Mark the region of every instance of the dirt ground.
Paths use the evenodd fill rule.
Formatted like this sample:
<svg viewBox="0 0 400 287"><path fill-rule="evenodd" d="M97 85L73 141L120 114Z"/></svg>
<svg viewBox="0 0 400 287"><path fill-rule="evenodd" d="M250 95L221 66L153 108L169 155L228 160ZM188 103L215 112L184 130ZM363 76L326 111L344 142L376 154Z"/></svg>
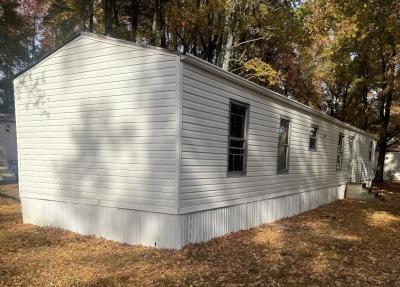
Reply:
<svg viewBox="0 0 400 287"><path fill-rule="evenodd" d="M20 204L5 197L0 197L0 286L400 286L400 183L386 183L384 187L385 201L367 201L344 200L302 214L298 216L248 230L227 235L203 244L189 246L180 251L160 250L138 246L131 246L51 228L42 228L22 223ZM16 185L0 185L0 191L17 191Z"/></svg>

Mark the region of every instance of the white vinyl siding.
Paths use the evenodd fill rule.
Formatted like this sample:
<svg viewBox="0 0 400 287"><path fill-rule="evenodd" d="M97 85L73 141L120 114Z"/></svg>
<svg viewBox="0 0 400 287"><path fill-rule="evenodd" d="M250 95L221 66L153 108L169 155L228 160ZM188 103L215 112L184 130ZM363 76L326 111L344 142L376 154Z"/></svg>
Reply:
<svg viewBox="0 0 400 287"><path fill-rule="evenodd" d="M182 158L180 190L180 209L183 213L243 203L284 194L311 191L345 184L347 180L347 165L341 171L337 173L335 164L336 160L337 134L342 133L348 136L356 134L341 126L298 109L290 105L258 93L234 82L199 68L193 64L183 61L183 89ZM226 172L229 119L229 107L231 99L250 105L248 136L247 175L243 177L229 177ZM291 122L290 173L277 174L278 129L282 117L290 118ZM309 153L309 142L310 128L313 124L319 126L318 151ZM365 153L359 149L355 151L365 165L368 158L368 145ZM348 151L345 147L343 157L343 161L348 161ZM356 135L362 141L368 141L364 135Z"/></svg>
<svg viewBox="0 0 400 287"><path fill-rule="evenodd" d="M81 36L15 80L16 102L20 156L20 191L22 197L61 200L68 202L91 200L99 201L100 205L170 213L177 213L176 191L177 187L177 112L178 108L177 93L177 56L116 41L109 41L101 38Z"/></svg>

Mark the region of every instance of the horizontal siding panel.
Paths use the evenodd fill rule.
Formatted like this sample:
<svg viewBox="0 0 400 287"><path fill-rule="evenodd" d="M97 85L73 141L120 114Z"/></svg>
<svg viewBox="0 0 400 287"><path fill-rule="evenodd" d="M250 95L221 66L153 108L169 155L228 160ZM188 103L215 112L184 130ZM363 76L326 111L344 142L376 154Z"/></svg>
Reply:
<svg viewBox="0 0 400 287"><path fill-rule="evenodd" d="M69 149L65 149L61 155L59 150L55 149L50 149L26 148L26 153L22 156L27 157L32 157L43 158L55 156L67 157L88 157L111 158L119 158L130 157L138 159L136 160L153 159L168 159L175 158L175 154L174 150L153 151L147 150L145 152L138 150L134 149L130 150L126 150L106 149L102 148L98 150L91 149L85 150Z"/></svg>
<svg viewBox="0 0 400 287"><path fill-rule="evenodd" d="M119 170L125 170L135 172L151 173L152 172L171 172L171 167L167 165L160 165L135 163L113 162L112 163L106 162L82 162L77 159L74 161L72 160L67 162L38 160L30 160L29 163L30 163L29 168L40 168L44 167L45 168L50 167L57 170L63 170L70 171L68 170L86 171L87 169L98 170L106 170L110 169Z"/></svg>
<svg viewBox="0 0 400 287"><path fill-rule="evenodd" d="M267 183L259 182L257 185L239 186L234 185L230 187L221 188L217 186L207 190L205 189L199 194L193 193L186 193L182 196L182 200L192 201L197 198L207 199L208 198L216 198L218 201L218 197L225 195L227 188L229 191L229 196L239 197L247 193L251 193L251 196L259 196L263 194L268 194L287 191L293 189L288 189L286 185L281 182L275 182ZM310 179L305 181L300 185L293 186L293 188L306 190L308 191L312 190L318 185L323 186L327 188L331 186L331 181L320 181L314 179ZM343 184L339 182L344 179L339 178L335 179L341 184Z"/></svg>
<svg viewBox="0 0 400 287"><path fill-rule="evenodd" d="M115 142L110 140L101 145L97 141L96 146L98 147L97 150L102 150L115 151L115 150L126 151L173 151L173 153L176 149L176 144L167 144L161 145L153 143L149 144L138 144L128 143L130 144ZM86 152L86 150L93 150L93 143L79 144L72 143L66 144L67 143L52 144L48 144L46 140L42 140L39 145L34 145L30 143L25 143L19 142L19 148L22 149L37 150L41 151L45 149L58 150L58 151L67 150L79 151Z"/></svg>
<svg viewBox="0 0 400 287"><path fill-rule="evenodd" d="M176 176L174 172L171 168L166 171L142 170L135 170L129 169L120 165L117 166L110 171L110 166L95 166L91 165L87 166L69 166L67 162L64 166L59 167L55 167L51 165L33 165L25 166L23 161L20 170L21 176L34 174L36 175L46 173L57 174L58 178L67 177L71 174L85 174L85 176L94 175L102 176L111 175L125 177L150 178L164 179L162 178L172 179Z"/></svg>
<svg viewBox="0 0 400 287"><path fill-rule="evenodd" d="M150 198L143 198L139 196L137 197L132 196L116 195L109 194L107 195L103 195L96 193L85 195L78 192L68 191L62 190L62 193L58 192L50 192L44 193L39 189L31 187L25 188L21 187L21 197L30 197L35 195L41 198L48 200L57 200L56 198L57 196L77 198L83 198L89 200L95 197L97 201L98 200L111 201L123 203L134 203L136 208L139 209L144 208L149 209L152 205L154 210L155 207L174 207L174 200L166 200L168 199L161 200L157 200ZM23 189L30 190L25 192L24 193Z"/></svg>
<svg viewBox="0 0 400 287"><path fill-rule="evenodd" d="M80 99L80 105L103 104L110 104L110 99L112 96L112 102L115 103L128 102L126 103L136 102L141 105L144 102L151 102L155 100L171 99L176 97L175 85L171 85L170 90L159 91L160 88L150 92L144 92L139 89L134 92L126 91L126 94L120 93L120 94L115 91L91 92L80 94L57 95L51 96L51 101L46 101L44 100L40 102L40 109L51 108L67 107L75 105ZM39 104L34 98L27 98L25 102L20 99L21 104L18 105L21 110L26 109L26 110L38 108Z"/></svg>
<svg viewBox="0 0 400 287"><path fill-rule="evenodd" d="M148 134L151 130L151 133L156 134L161 133L165 130L170 131L175 125L175 121L169 121L157 123L157 127L150 130L146 127L140 124L130 123L99 123L87 125L83 124L63 126L43 126L30 126L20 127L19 130L20 133L38 133L69 132L96 132L107 131L115 133L120 133L128 130L133 133L144 134Z"/></svg>
<svg viewBox="0 0 400 287"><path fill-rule="evenodd" d="M146 115L172 114L176 112L176 107L172 106L167 107L145 108L133 109L135 108L128 108L120 110L112 111L114 110L96 110L89 113L82 112L76 113L47 114L45 113L38 115L23 115L18 117L23 121L39 121L55 119L79 119L82 123L82 117L86 117L87 124L91 123L87 120L88 118L109 117L115 117Z"/></svg>
<svg viewBox="0 0 400 287"><path fill-rule="evenodd" d="M141 64L138 64L138 57L134 57L130 58L100 62L95 61L86 63L68 67L68 64L64 65L61 64L52 66L32 74L29 78L24 78L23 83L27 85L31 78L37 75L40 75L39 81L43 84L64 81L71 81L75 79L78 79L79 75L86 78L91 78L97 76L95 75L101 76L133 72L140 70L140 67L147 71L172 67L176 61L173 59L166 59L152 56L149 56L141 58ZM83 73L87 73L87 75L83 76Z"/></svg>
<svg viewBox="0 0 400 287"><path fill-rule="evenodd" d="M49 137L47 138L39 136L41 135L39 133L37 137L27 136L23 136L20 140L20 144L33 144L33 145L45 143L48 144L74 144L77 146L91 144L95 147L99 145L103 142L109 143L118 142L118 144L127 144L125 145L133 144L153 144L157 143L161 148L163 144L174 144L176 139L172 136L150 136L136 137L135 135L131 135L131 137L122 134L114 136L111 135L106 137L104 136L96 136L92 137L88 136L84 133L76 135L72 135L68 133L62 136L55 138Z"/></svg>
<svg viewBox="0 0 400 287"><path fill-rule="evenodd" d="M92 101L101 100L110 100L110 97L116 97L115 101L118 103L119 97L125 97L127 101L132 100L139 100L150 99L149 93L162 94L176 91L176 85L175 81L170 83L164 83L164 85L156 85L158 84L142 86L137 84L120 85L116 87L114 84L113 88L101 89L94 87L89 91L85 91L79 90L70 92L62 91L53 92L47 91L45 95L42 93L35 93L35 90L26 95L22 95L17 92L16 93L18 100L17 105L26 107L30 106L37 107L48 104L53 105L63 105L63 101L76 100L94 100Z"/></svg>
<svg viewBox="0 0 400 287"><path fill-rule="evenodd" d="M48 118L44 120L28 121L24 121L18 124L21 127L39 127L44 128L50 126L63 126L67 125L72 127L79 126L92 126L102 124L106 125L107 124L121 125L125 124L135 124L137 127L140 122L142 124L147 123L150 125L156 125L162 122L170 122L174 124L176 123L176 116L171 109L171 114L163 114L159 115L155 114L145 115L125 115L121 116L101 117L97 117L90 118L90 123L83 121L82 122L82 118L71 118L66 120L61 118L55 119Z"/></svg>
<svg viewBox="0 0 400 287"><path fill-rule="evenodd" d="M17 79L19 83L23 84L35 80L37 84L44 79L43 75L44 73L55 72L59 73L60 70L64 70L64 74L68 75L75 72L77 68L88 66L92 69L99 69L101 66L104 69L117 66L121 66L121 61L126 61L128 65L133 63L128 61L134 60L136 64L140 62L144 64L149 63L169 61L174 59L169 57L167 58L163 55L156 55L153 53L138 51L133 51L130 53L112 53L100 56L89 56L83 60L52 63L45 61L36 66L31 70ZM88 71L84 69L83 72ZM50 76L53 74L47 74Z"/></svg>
<svg viewBox="0 0 400 287"><path fill-rule="evenodd" d="M160 199L173 200L175 196L175 185L171 186L165 186L165 189L161 189L160 186L123 183L114 183L114 185L97 183L92 184L85 181L76 183L72 182L57 182L51 183L42 181L38 182L33 181L23 185L23 189L35 191L49 190L53 193L59 193L67 190L71 192L78 193L83 196L104 195L125 196L146 199Z"/></svg>
<svg viewBox="0 0 400 287"><path fill-rule="evenodd" d="M87 155L86 153L79 155L71 155L73 156L63 154L62 156L52 155L45 155L29 154L21 156L21 160L27 160L37 162L37 161L52 162L52 161L61 162L63 161L71 163L78 162L92 163L121 164L130 164L153 165L157 166L164 165L176 165L176 159L173 153L170 154L169 157L159 158L140 157L134 156L125 155L119 156L120 155L110 156L106 157L97 155L93 156Z"/></svg>
<svg viewBox="0 0 400 287"><path fill-rule="evenodd" d="M120 177L116 177L113 181L114 184L112 188L125 189L128 191L132 188L136 190L146 190L150 192L163 192L164 186L166 192L175 192L171 189L175 187L175 180L163 180L162 182L163 186L160 185L161 180L153 179L146 181L144 179L132 177L128 178ZM73 177L68 179L69 184L76 186L102 187L106 187L110 186L110 185L106 176L103 180L100 177L83 179L85 180L83 182L81 177ZM65 183L65 181L61 181L57 178L51 177L38 177L26 175L23 179L29 180L29 183L59 184Z"/></svg>
<svg viewBox="0 0 400 287"><path fill-rule="evenodd" d="M40 90L33 89L33 91L49 91L57 89L66 89L72 87L79 87L87 85L97 85L106 83L130 81L142 81L146 84L147 79L152 78L168 76L175 75L175 67L168 66L164 68L144 70L137 69L137 70L130 69L127 71L105 75L101 75L95 74L91 75L86 73L85 76L78 77L79 75L71 77L71 79L67 76L62 77L61 79L52 81L45 79L43 81L40 85ZM21 88L17 91L21 94L32 92L31 88ZM39 83L33 83L34 86L39 86Z"/></svg>
<svg viewBox="0 0 400 287"><path fill-rule="evenodd" d="M107 57L114 59L117 55L124 56L139 57L148 56L157 56L154 52L148 50L129 47L123 47L115 45L110 45L110 47L98 50L96 49L89 51L75 51L69 55L65 55L59 54L54 57L50 58L40 66L42 68L58 64L62 64L74 62L84 62L90 59L102 59L107 61ZM95 51L95 53L92 52Z"/></svg>
<svg viewBox="0 0 400 287"><path fill-rule="evenodd" d="M123 137L130 138L135 138L134 140L128 139L131 142L136 142L137 144L136 138L147 137L168 137L175 136L175 129L166 128L164 129L154 129L150 130L142 129L136 129L138 130L130 129L128 126L124 129L117 129L89 130L80 130L76 129L67 131L48 131L42 128L42 131L26 132L19 132L23 137L28 139L43 138L61 139L66 137L70 137L72 136L76 138L82 137L89 138L100 138L104 137L106 132L108 138L119 138Z"/></svg>
<svg viewBox="0 0 400 287"><path fill-rule="evenodd" d="M108 110L109 112L123 110L127 109L134 110L139 110L138 113L140 113L142 108L145 112L147 108L148 109L166 107L176 107L176 100L177 99L173 98L160 100L161 99L154 100L135 102L136 101L128 102L116 102L110 101L107 103L97 103L87 104L86 105L84 101L81 105L76 101L73 105L67 106L46 108L34 109L21 110L20 116L31 115L39 115L43 114L43 109L47 115L58 114L83 113L88 113L98 111L104 111Z"/></svg>
<svg viewBox="0 0 400 287"><path fill-rule="evenodd" d="M48 95L66 92L66 93L87 92L94 90L101 91L105 89L109 89L133 86L142 86L155 85L163 83L167 84L172 83L176 80L176 76L171 68L164 74L154 74L154 72L147 72L139 76L135 75L121 75L123 76L116 75L112 77L108 77L102 80L85 79L74 84L74 81L57 84L49 84L50 87L40 86L29 88L20 85L16 92L17 96L22 95L22 99L27 93L31 96L35 96L39 98L45 94Z"/></svg>
<svg viewBox="0 0 400 287"><path fill-rule="evenodd" d="M299 172L295 173L294 172L278 174L275 169L271 174L267 176L263 175L252 175L248 174L244 176L227 176L227 173L219 174L212 176L212 173L204 174L198 178L190 177L182 180L182 186L186 187L193 186L194 191L197 185L205 186L221 184L222 185L232 184L234 185L238 184L242 184L258 182L264 182L277 179L283 183L285 183L288 179L292 179L300 181L300 178L304 177L305 173L304 171ZM335 170L329 174L329 178L334 180L337 178L342 178L343 174ZM310 171L309 174L307 170L307 175L313 178L321 177L325 177L327 175L317 173ZM205 184L204 178L208 180Z"/></svg>

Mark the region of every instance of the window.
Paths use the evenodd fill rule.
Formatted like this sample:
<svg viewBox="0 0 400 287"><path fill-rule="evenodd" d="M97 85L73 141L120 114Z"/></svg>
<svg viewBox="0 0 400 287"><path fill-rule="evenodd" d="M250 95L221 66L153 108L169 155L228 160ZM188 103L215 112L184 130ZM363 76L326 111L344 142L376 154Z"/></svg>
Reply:
<svg viewBox="0 0 400 287"><path fill-rule="evenodd" d="M230 126L229 130L228 165L228 172L233 173L245 173L246 171L247 142L246 138L247 136L247 123L248 105L232 100L230 104Z"/></svg>
<svg viewBox="0 0 400 287"><path fill-rule="evenodd" d="M343 151L343 142L344 136L343 134L339 134L338 142L337 147L336 167L337 170L341 170L342 169Z"/></svg>
<svg viewBox="0 0 400 287"><path fill-rule="evenodd" d="M309 150L317 151L317 145L318 129L319 131L318 127L314 126L312 127L311 128L310 133Z"/></svg>
<svg viewBox="0 0 400 287"><path fill-rule="evenodd" d="M5 130L5 132L10 132L10 125L6 125Z"/></svg>
<svg viewBox="0 0 400 287"><path fill-rule="evenodd" d="M369 161L373 160L372 159L373 151L373 143L371 140L369 148Z"/></svg>
<svg viewBox="0 0 400 287"><path fill-rule="evenodd" d="M289 157L289 145L290 121L286 119L281 119L280 122L279 134L278 149L277 170L279 172L283 172L288 171Z"/></svg>

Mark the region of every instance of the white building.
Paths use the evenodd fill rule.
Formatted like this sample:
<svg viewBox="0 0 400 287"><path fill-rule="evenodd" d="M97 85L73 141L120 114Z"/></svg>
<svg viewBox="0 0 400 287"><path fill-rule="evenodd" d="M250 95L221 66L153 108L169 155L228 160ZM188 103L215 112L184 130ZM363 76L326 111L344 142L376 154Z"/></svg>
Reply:
<svg viewBox="0 0 400 287"><path fill-rule="evenodd" d="M0 113L0 183L5 182L13 182L16 180L17 164L17 147L16 130L15 119L14 115Z"/></svg>
<svg viewBox="0 0 400 287"><path fill-rule="evenodd" d="M371 182L375 144L374 138L365 132L232 74L190 55L177 55L161 49L146 47L107 37L84 33L73 40L15 79L20 188L24 222L67 229L84 234L91 234L123 242L161 247L179 248L189 243L205 241L224 234L296 214L342 198L348 181Z"/></svg>
<svg viewBox="0 0 400 287"><path fill-rule="evenodd" d="M384 168L384 179L387 180L400 180L400 150L397 148L389 148L386 153L385 155ZM375 158L375 167L376 169L378 159L379 153L380 152L376 151Z"/></svg>

